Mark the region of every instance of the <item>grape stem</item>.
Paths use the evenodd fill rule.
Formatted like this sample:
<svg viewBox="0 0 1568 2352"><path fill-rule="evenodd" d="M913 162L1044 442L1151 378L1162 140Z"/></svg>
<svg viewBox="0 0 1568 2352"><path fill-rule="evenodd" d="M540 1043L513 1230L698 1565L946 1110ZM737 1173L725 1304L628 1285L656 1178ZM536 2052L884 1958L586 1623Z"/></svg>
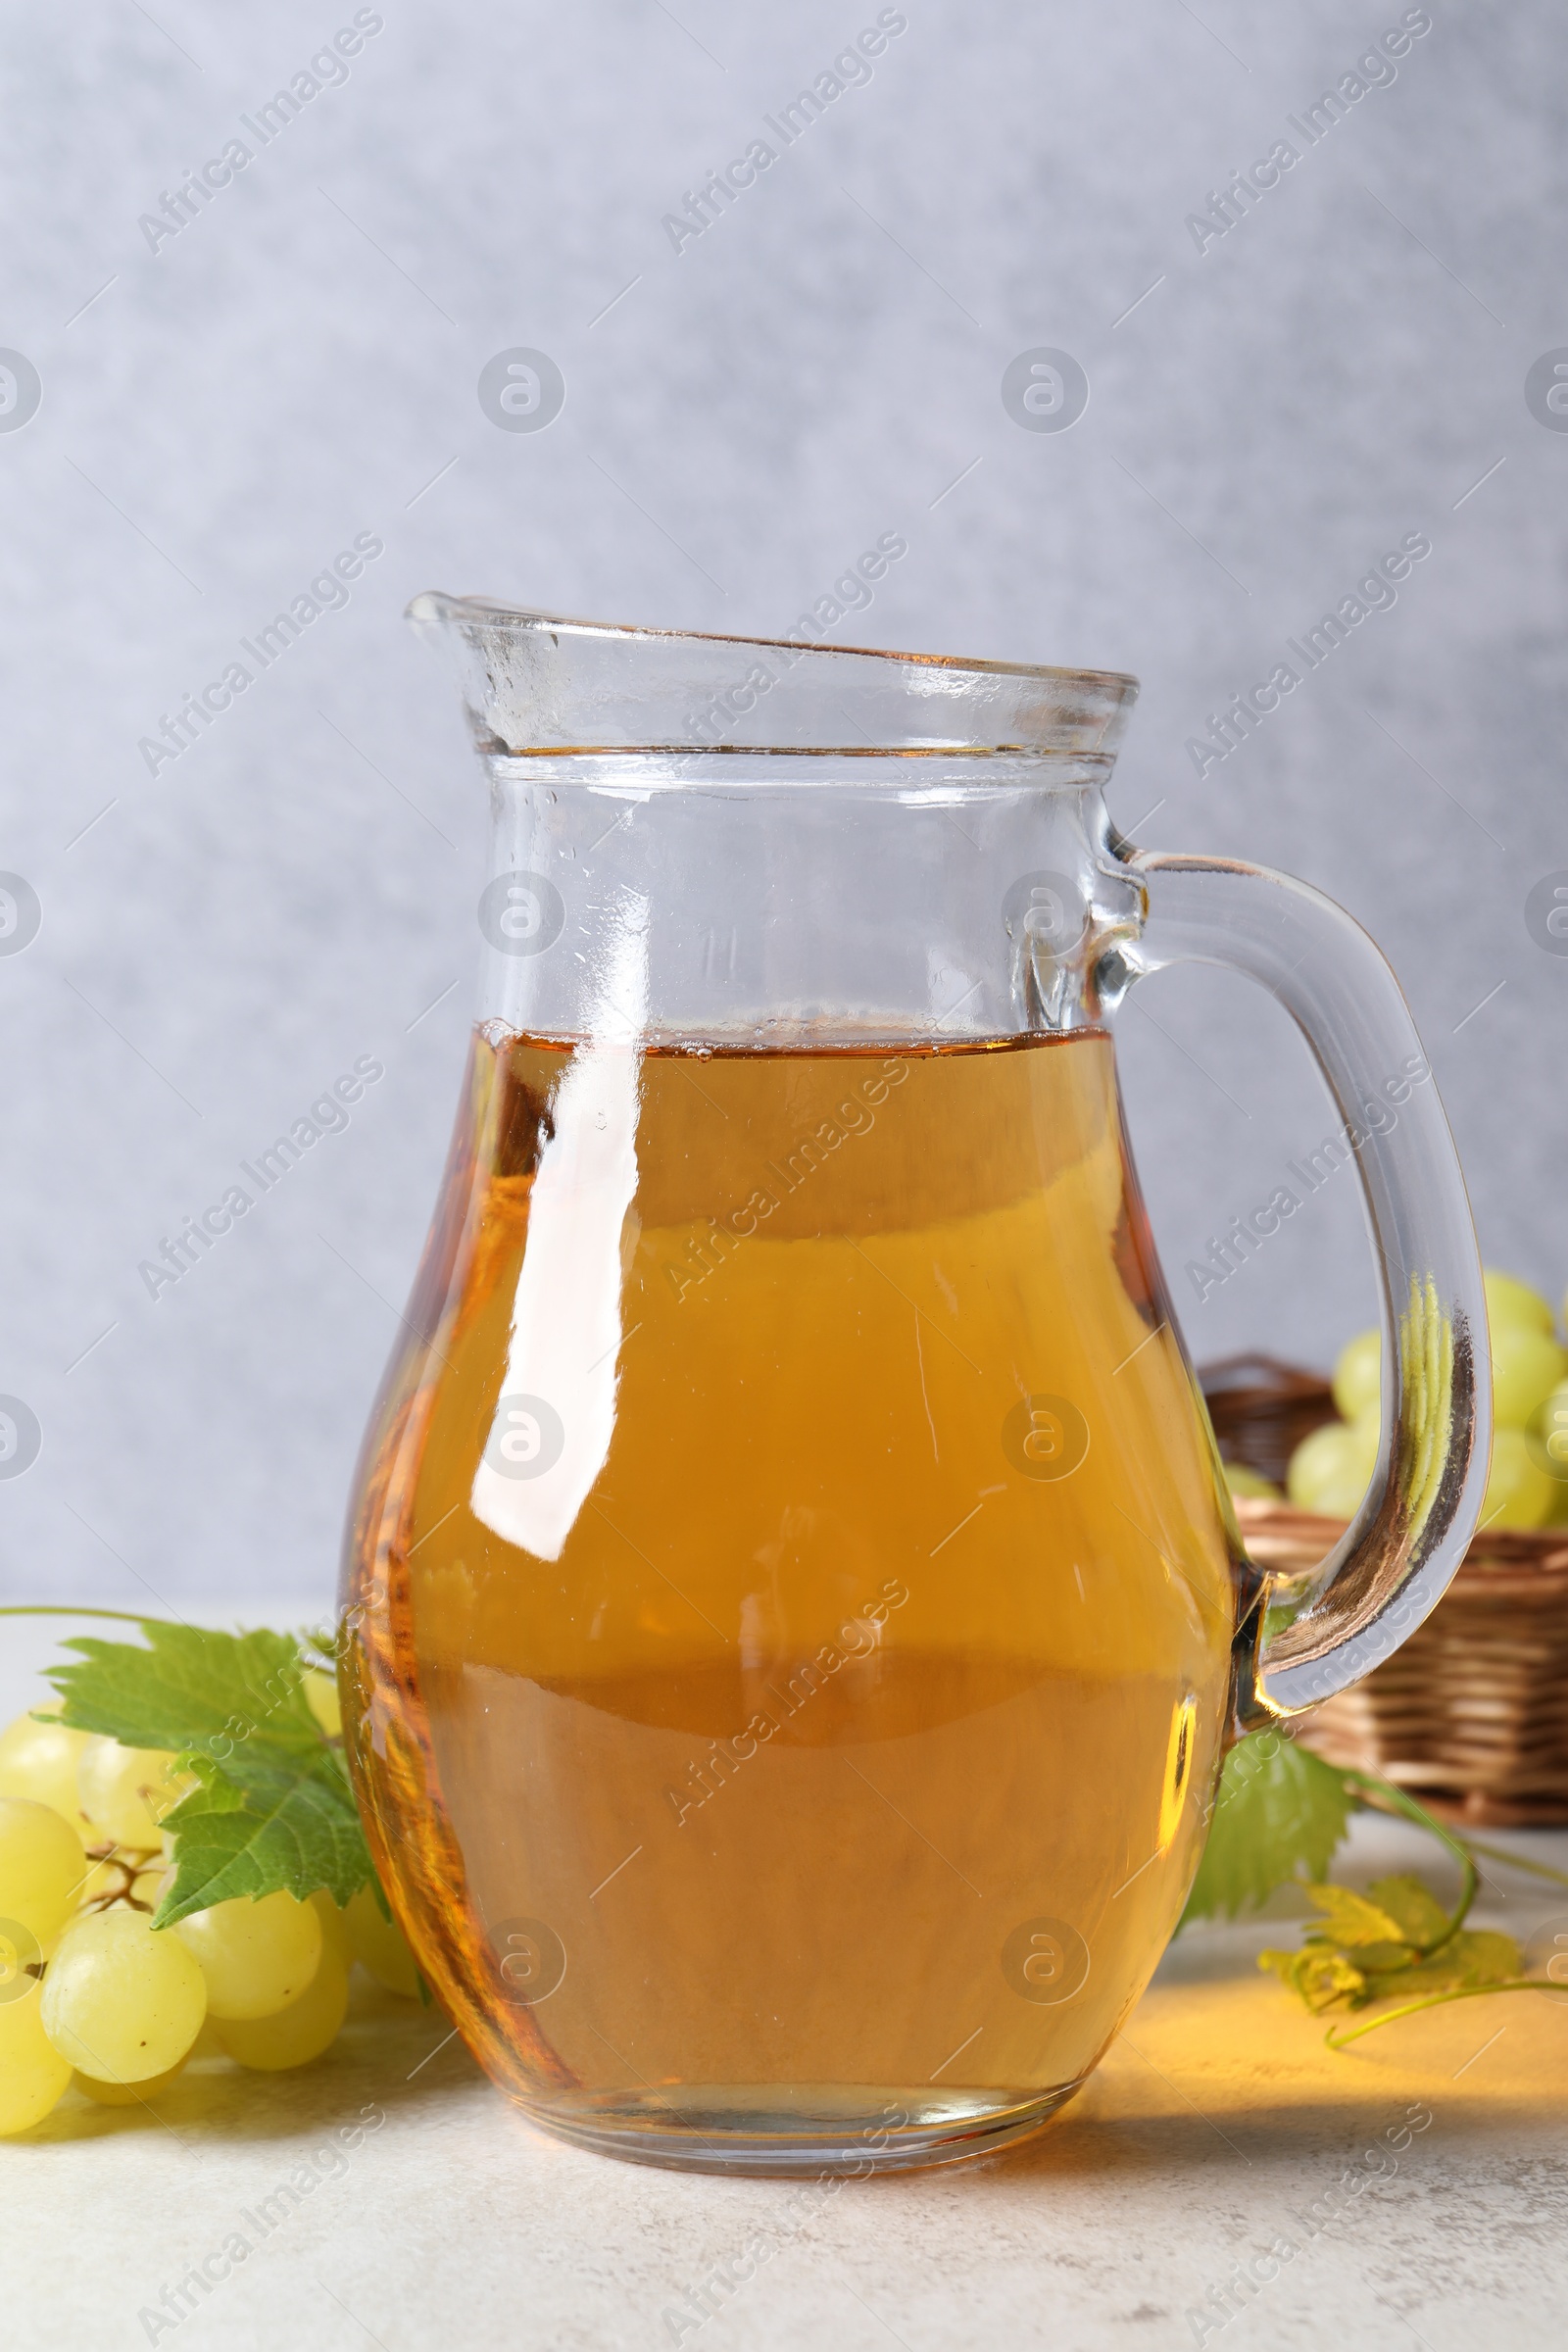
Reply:
<svg viewBox="0 0 1568 2352"><path fill-rule="evenodd" d="M148 1867L151 1850L132 1849L136 1857L128 1861L112 1845L98 1850L88 1849L90 1858L101 1861L121 1874L119 1886L106 1887L81 1906L84 1912L106 1911L119 1903L151 1914L155 1907L132 1893L135 1878Z"/></svg>
<svg viewBox="0 0 1568 2352"><path fill-rule="evenodd" d="M1568 1873L1535 1859L1526 1857L1490 1843L1474 1839L1460 1840L1468 1851L1512 1867L1517 1871L1544 1879L1558 1885L1568 1886Z"/></svg>
<svg viewBox="0 0 1568 2352"><path fill-rule="evenodd" d="M146 1612L127 1612L110 1608L57 1604L0 1604L0 1617L27 1615L100 1619L133 1624L144 1629L152 1625L166 1625L185 1622ZM335 1635L331 1642L316 1630L297 1637L303 1647L313 1648L321 1657L335 1657Z"/></svg>
<svg viewBox="0 0 1568 2352"><path fill-rule="evenodd" d="M1459 1864L1464 1878L1460 1897L1442 1934L1431 1941L1406 1945L1421 1959L1437 1955L1458 1934L1479 1890L1479 1873L1473 1854L1412 1797L1383 1777L1346 1766L1342 1775L1347 1783L1358 1789L1373 1809L1396 1812L1433 1835Z"/></svg>
<svg viewBox="0 0 1568 2352"><path fill-rule="evenodd" d="M1549 1992L1559 1989L1546 1980L1526 1978L1448 1989L1396 2007L1348 2030L1330 2028L1325 2035L1326 2046L1341 2051L1360 2036L1396 2020L1457 2000L1508 1991Z"/></svg>
<svg viewBox="0 0 1568 2352"><path fill-rule="evenodd" d="M89 1617L132 1623L140 1626L173 1621L151 1616L144 1612L134 1613L100 1607L76 1607L55 1604L7 1604L0 1607L0 1617L21 1615Z"/></svg>

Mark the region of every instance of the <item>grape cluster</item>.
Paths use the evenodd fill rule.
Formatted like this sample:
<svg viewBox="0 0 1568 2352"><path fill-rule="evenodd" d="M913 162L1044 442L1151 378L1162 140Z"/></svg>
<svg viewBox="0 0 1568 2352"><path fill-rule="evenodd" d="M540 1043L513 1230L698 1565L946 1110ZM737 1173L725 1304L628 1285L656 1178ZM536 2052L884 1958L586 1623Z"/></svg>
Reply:
<svg viewBox="0 0 1568 2352"><path fill-rule="evenodd" d="M170 1753L132 1748L27 1714L0 1734L0 2136L24 2131L48 2114L71 2084L110 2106L146 2102L175 2077L198 2046L269 2073L306 2064L328 2048L343 2022L356 1958L389 1990L416 1998L419 1984L411 1951L367 1886L341 1910L323 1889L302 1902L286 1891L222 1901L158 1931L151 1923L170 1874L169 1839L159 1824L187 1786ZM312 1708L328 1732L336 1732L336 1692L329 1676L314 1673L306 1678Z"/></svg>
<svg viewBox="0 0 1568 2352"><path fill-rule="evenodd" d="M1480 1519L1482 1528L1528 1529L1568 1521L1568 1349L1558 1343L1550 1303L1513 1277L1490 1270L1485 1277L1495 1419L1490 1476ZM1357 1335L1344 1348L1334 1370L1333 1395L1342 1419L1314 1431L1295 1449L1288 1471L1288 1497L1300 1507L1345 1520L1358 1509L1374 1471L1380 1439L1381 1333L1374 1329Z"/></svg>

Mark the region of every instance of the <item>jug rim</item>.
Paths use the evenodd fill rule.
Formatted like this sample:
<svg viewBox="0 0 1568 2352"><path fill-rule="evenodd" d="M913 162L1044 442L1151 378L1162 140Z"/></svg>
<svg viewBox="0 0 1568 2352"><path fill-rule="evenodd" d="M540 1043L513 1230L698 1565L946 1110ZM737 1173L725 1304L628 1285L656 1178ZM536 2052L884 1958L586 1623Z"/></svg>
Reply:
<svg viewBox="0 0 1568 2352"><path fill-rule="evenodd" d="M416 596L405 612L419 634L457 653L468 711L480 749L514 756L601 750L860 755L870 751L1025 757L1112 756L1140 688L1133 673L855 645L803 635L766 636L591 620L481 596L430 591Z"/></svg>
<svg viewBox="0 0 1568 2352"><path fill-rule="evenodd" d="M834 655L977 673L1115 685L1138 692L1142 683L1136 673L1069 664L1021 663L985 657L951 656L888 647L873 647L734 632L676 629L639 622L608 622L550 612L479 595L457 596L441 591L425 591L412 600L403 616L416 625L428 619L463 619L502 626L513 625L548 634L559 632L593 638L664 640L782 650L792 654Z"/></svg>

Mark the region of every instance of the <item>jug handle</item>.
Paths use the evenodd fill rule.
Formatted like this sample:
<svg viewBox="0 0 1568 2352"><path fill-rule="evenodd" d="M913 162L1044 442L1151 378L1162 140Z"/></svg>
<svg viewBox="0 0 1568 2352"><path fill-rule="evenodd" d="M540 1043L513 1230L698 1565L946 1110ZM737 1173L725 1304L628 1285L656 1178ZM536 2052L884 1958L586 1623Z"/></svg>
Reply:
<svg viewBox="0 0 1568 2352"><path fill-rule="evenodd" d="M1235 859L1137 852L1126 844L1120 856L1146 892L1146 923L1138 938L1118 941L1102 960L1109 993L1115 995L1119 961L1127 979L1187 959L1222 964L1261 982L1297 1021L1344 1122L1337 1144L1356 1163L1379 1270L1383 1327L1380 1451L1362 1507L1334 1550L1305 1578L1259 1572L1260 1590L1237 1709L1242 1730L1295 1715L1345 1689L1384 1661L1433 1609L1462 1559L1483 1505L1491 1446L1491 1371L1482 1272L1470 1209L1452 1137L1402 992L1377 945L1340 906L1298 880Z"/></svg>

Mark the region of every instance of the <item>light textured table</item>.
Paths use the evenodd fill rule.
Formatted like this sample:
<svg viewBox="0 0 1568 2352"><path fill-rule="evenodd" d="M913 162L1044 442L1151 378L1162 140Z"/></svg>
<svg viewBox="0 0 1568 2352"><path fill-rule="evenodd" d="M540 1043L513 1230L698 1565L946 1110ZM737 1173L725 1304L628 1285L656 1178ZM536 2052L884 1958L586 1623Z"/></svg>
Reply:
<svg viewBox="0 0 1568 2352"><path fill-rule="evenodd" d="M323 2061L291 2077L241 2075L220 2060L195 2061L149 2114L94 2108L74 2093L35 2132L0 2145L0 2271L6 2339L46 2352L177 2342L178 2352L446 2348L816 2346L942 2352L974 2345L1163 2348L1223 2341L1226 2352L1429 2345L1436 2352L1561 2344L1568 2273L1568 2002L1523 1994L1456 2004L1332 2055L1313 2022L1251 1964L1257 1945L1295 1934L1282 1923L1182 1937L1090 2087L1033 2146L977 2168L825 2186L676 2176L583 2155L535 2134L482 2079L438 2016L360 1984L345 2032ZM1361 1824L1353 1872L1425 1865L1429 1849L1414 1832ZM1483 1916L1521 1934L1557 1908L1500 1878ZM21 1644L0 1687L13 1712L31 1697ZM1520 1847L1568 1867L1568 1836L1536 1836ZM1236 2266L1251 2263L1252 2285L1237 2300ZM722 2264L738 2282L704 2289Z"/></svg>

